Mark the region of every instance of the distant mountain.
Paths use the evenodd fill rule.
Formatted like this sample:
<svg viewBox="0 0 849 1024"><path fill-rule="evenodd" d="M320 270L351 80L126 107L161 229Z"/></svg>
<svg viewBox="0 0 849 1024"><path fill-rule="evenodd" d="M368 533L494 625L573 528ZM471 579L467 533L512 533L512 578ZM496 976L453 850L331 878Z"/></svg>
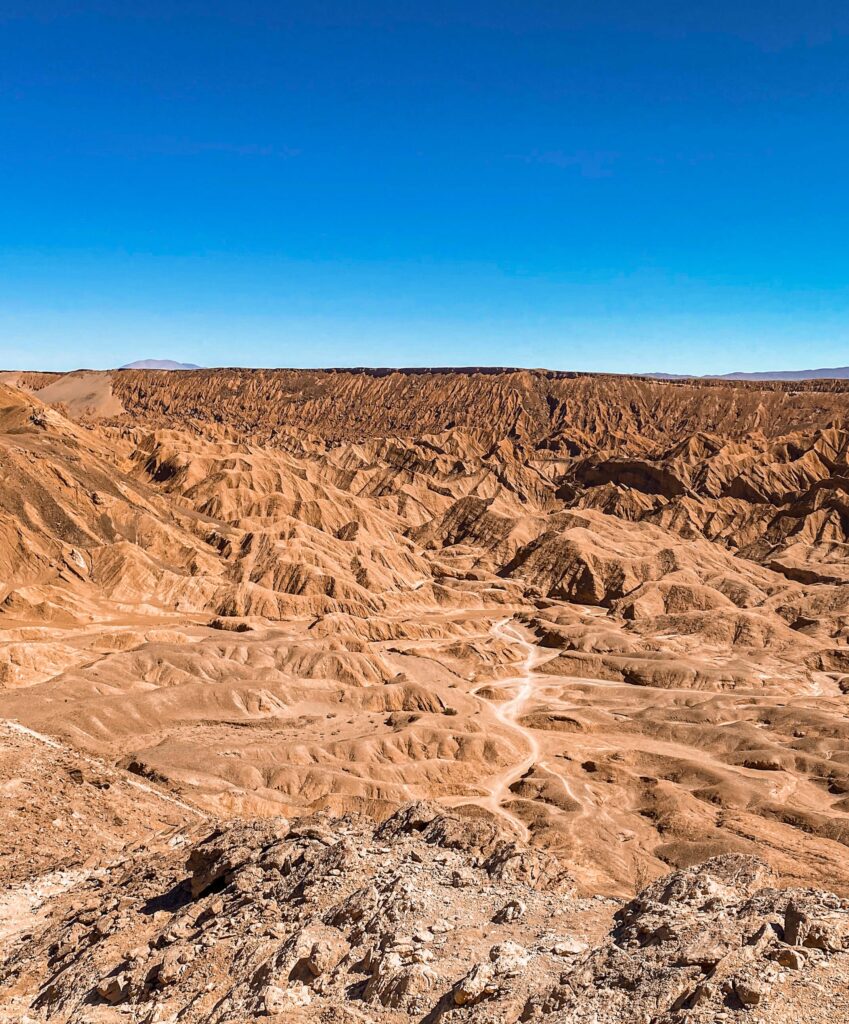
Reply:
<svg viewBox="0 0 849 1024"><path fill-rule="evenodd" d="M713 374L700 377L693 375L659 372L644 374L648 377L660 380L682 380L691 379L757 381L796 381L826 379L849 379L849 366L800 370L749 372L735 372L719 375Z"/></svg>
<svg viewBox="0 0 849 1024"><path fill-rule="evenodd" d="M823 379L849 379L849 366L842 367L822 368L805 370L787 371L741 372L736 372L720 375L719 379L736 380L770 380L785 381Z"/></svg>
<svg viewBox="0 0 849 1024"><path fill-rule="evenodd" d="M187 370L202 369L197 364L183 363L167 359L145 359L132 362L119 367L119 369L153 369L176 370Z"/></svg>

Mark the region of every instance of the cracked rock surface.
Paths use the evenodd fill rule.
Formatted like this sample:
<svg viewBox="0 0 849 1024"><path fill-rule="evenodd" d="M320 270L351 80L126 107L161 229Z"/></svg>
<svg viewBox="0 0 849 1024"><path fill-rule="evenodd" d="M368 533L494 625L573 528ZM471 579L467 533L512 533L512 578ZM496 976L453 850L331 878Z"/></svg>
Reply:
<svg viewBox="0 0 849 1024"><path fill-rule="evenodd" d="M570 876L546 854L518 843L491 822L421 802L405 806L378 826L362 817L317 815L291 824L282 819L192 825L160 834L57 896L44 926L7 944L1 979L3 1021L81 1023L122 1021L226 1024L251 1020L326 1022L470 1021L491 1024L531 1021L609 1024L786 1020L787 1007L811 1004L811 1021L848 1008L849 902L824 891L776 888L771 869L754 857L727 854L657 879L629 902L579 895ZM458 870L468 878L463 887L453 884Z"/></svg>

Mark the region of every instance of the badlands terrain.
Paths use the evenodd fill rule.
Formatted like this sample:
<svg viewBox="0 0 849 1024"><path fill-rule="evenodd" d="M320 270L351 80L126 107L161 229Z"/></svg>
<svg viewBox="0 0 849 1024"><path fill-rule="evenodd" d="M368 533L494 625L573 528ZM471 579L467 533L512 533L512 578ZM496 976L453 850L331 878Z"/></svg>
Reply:
<svg viewBox="0 0 849 1024"><path fill-rule="evenodd" d="M0 374L0 890L0 1021L485 1021L616 1022L849 1020L849 437L847 381L679 381L475 368L401 371L139 370Z"/></svg>

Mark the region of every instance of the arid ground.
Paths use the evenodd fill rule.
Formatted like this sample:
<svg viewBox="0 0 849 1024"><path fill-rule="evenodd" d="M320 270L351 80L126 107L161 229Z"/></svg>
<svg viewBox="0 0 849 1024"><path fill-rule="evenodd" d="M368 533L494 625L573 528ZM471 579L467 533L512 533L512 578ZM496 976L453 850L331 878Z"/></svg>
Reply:
<svg viewBox="0 0 849 1024"><path fill-rule="evenodd" d="M785 903L757 903L761 885L829 890L815 897L846 925L849 884L849 383L678 382L530 370L387 371L153 370L0 374L0 854L7 890L0 898L0 941L8 943L14 994L6 1020L239 1021L280 1014L279 1020L467 1020L508 1022L552 1013L551 1021L716 1020L723 1007L764 1020L838 1021L834 992L846 990L843 940L791 941ZM628 943L668 941L634 922L650 907L631 902L657 878L703 879L759 928L780 917L784 947L812 949L825 1001L780 989L752 996L738 967L702 995L691 975L731 954L687 954L688 984L651 991L632 1018L628 1002L582 1000L577 980L564 996L559 954L519 989L439 990L438 969L408 951L436 940L402 937L389 967L390 941L367 961L362 990L340 992L337 966L359 946L348 931L334 968L303 965L291 949L257 980L258 961L225 999L221 964L172 1006L153 983L130 981L136 960L122 948L79 980L57 954L83 941L98 886L122 909L113 865L153 858L174 887L187 850L218 827L236 849L301 843L286 872L311 892L303 845L341 819L349 847L430 870L489 872L453 888L478 894L450 910L463 918L502 881L542 935L553 909L535 904L540 888L569 893L572 941L587 948L593 987ZM257 894L259 863L225 849L223 869L190 896L227 901L231 882L264 907L280 893ZM520 912L507 917L487 977L522 975ZM323 928L352 922L342 891L315 899ZM137 895L153 916L183 914L184 905L150 889ZM522 852L522 869L507 875L492 858L500 842ZM336 881L359 875L347 854L321 868ZM460 946L475 949L490 935L479 921ZM772 945L733 938L778 965ZM672 963L642 965L643 980L682 965ZM171 966L180 979L203 942ZM620 931L598 952L617 907ZM279 821L320 823L288 834ZM444 847L467 861L431 860ZM397 817L412 802L422 822ZM143 940L161 950L167 929ZM287 982L269 980L285 959Z"/></svg>

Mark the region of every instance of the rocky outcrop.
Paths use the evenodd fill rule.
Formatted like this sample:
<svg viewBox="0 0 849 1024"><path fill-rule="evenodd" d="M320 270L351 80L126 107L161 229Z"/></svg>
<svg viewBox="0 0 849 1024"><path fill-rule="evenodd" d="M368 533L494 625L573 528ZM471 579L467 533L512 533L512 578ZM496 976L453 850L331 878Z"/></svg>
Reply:
<svg viewBox="0 0 849 1024"><path fill-rule="evenodd" d="M452 840L470 820L415 803L376 827L361 819L317 817L290 827L282 821L224 823L205 836L201 824L135 851L57 898L52 924L14 946L2 966L2 981L22 1020L75 1024L111 1019L104 1008L113 1007L125 1015L217 1024L255 1019L322 1021L333 1019L404 1021L597 1021L601 1024L703 1022L757 1013L759 1021L778 1021L786 1010L786 979L816 971L821 985L845 986L849 949L849 902L822 891L775 889L772 871L754 857L726 855L658 879L625 905L585 898L492 871L492 837L473 830L462 845ZM530 868L540 854L519 844L515 850L531 880L546 872ZM468 883L458 888L451 880L458 870L467 873Z"/></svg>
<svg viewBox="0 0 849 1024"><path fill-rule="evenodd" d="M727 855L656 881L619 911L608 943L579 957L572 970L565 974L537 1006L541 1014L560 1012L568 1019L601 1021L648 1020L667 1023L715 1021L728 1012L744 1014L754 1008L779 1020L787 995L777 992L787 970L802 971L813 964L812 949L838 957L832 965L836 984L842 984L849 958L844 955L849 947L849 903L824 892L773 889L770 869L755 858ZM779 1006L770 1006L776 995Z"/></svg>

